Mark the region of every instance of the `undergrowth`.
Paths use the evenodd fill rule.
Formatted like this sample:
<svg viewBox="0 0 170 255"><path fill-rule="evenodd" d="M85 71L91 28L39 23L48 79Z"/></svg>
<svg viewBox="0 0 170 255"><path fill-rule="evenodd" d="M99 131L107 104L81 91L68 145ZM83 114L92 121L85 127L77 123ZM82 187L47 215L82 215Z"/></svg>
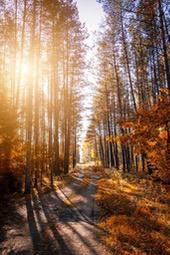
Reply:
<svg viewBox="0 0 170 255"><path fill-rule="evenodd" d="M134 177L122 177L118 172L114 172L111 178L106 177L102 178L98 181L98 189L96 197L98 205L101 209L100 226L111 233L107 236L101 236L101 237L107 245L111 246L113 250L113 254L126 255L148 254L153 255L166 255L170 254L170 213L169 215L170 196L169 187L167 186L156 183L150 180L142 179L137 179Z"/></svg>

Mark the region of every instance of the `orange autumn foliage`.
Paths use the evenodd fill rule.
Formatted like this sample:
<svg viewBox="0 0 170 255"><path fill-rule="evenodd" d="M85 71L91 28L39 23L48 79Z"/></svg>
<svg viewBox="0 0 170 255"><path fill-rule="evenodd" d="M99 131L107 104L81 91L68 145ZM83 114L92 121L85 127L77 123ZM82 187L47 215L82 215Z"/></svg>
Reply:
<svg viewBox="0 0 170 255"><path fill-rule="evenodd" d="M122 255L127 254L131 255L144 254L158 255L161 254L169 254L170 243L169 240L168 227L169 217L168 208L169 194L168 187L161 184L155 183L146 179L140 180L132 176L130 181L128 177L113 174L111 179L103 178L98 181L97 202L101 212L100 226L108 232L108 236L104 235L100 238L113 250L113 254L118 254Z"/></svg>
<svg viewBox="0 0 170 255"><path fill-rule="evenodd" d="M169 142L168 137L170 118L170 102L168 94L164 93L160 98L158 103L153 106L150 110L142 108L143 109L139 109L135 119L125 122L121 123L122 127L126 128L126 123L129 128L129 123L131 123L130 128L130 133L123 137L122 136L121 142L129 142L133 145L135 153L138 155L142 152L146 153L147 157L151 162L158 170L159 175L163 178L170 180L170 173L168 157L169 151Z"/></svg>

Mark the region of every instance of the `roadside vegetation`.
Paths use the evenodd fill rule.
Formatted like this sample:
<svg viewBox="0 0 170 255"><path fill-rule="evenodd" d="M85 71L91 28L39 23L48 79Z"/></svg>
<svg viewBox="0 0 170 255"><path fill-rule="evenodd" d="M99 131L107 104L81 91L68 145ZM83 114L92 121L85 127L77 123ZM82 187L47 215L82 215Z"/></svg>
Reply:
<svg viewBox="0 0 170 255"><path fill-rule="evenodd" d="M110 170L103 171L103 173L98 183L98 188L96 196L97 203L101 211L99 226L105 229L110 234L101 236L101 239L108 245L112 247L113 254L139 255L143 254L160 255L160 254L167 255L170 253L170 216L169 212L170 200L170 190L169 185L163 185L160 183L153 182L150 178L139 179L131 175L122 175L117 172L110 174Z"/></svg>

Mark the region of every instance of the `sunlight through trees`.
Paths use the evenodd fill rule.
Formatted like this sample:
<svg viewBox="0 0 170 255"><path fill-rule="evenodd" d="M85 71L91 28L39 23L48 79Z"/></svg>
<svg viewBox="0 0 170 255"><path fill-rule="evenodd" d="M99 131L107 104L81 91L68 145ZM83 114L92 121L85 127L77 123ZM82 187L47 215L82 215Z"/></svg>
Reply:
<svg viewBox="0 0 170 255"><path fill-rule="evenodd" d="M1 96L6 98L4 109L7 112L2 112L1 117L2 125L6 125L11 131L15 128L18 141L18 147L16 151L12 151L12 141L10 137L11 146L8 161L9 167L5 170L10 173L13 169L14 154L18 151L24 151L20 155L23 166L20 170L21 180L25 171L26 177L26 192L30 192L31 185L36 186L42 183L43 176L48 175L53 186L53 175L59 175L61 172L68 173L71 162L75 166L79 151L78 143L79 139L81 114L80 115L81 103L81 94L82 78L85 66L84 57L86 49L84 41L86 34L84 27L80 23L76 4L71 1L32 1L28 0L20 1L14 1L1 1L0 9L1 17L0 21L1 25L1 33L0 37L1 43L0 50L1 54L0 65L1 78L0 82ZM1 127L1 136L7 140L2 142L2 154L7 153L3 145L6 142L10 139L6 136L5 132ZM13 110L15 111L17 124L14 125L10 116ZM9 123L4 124L3 115L10 119ZM2 171L4 170L3 159L1 158ZM1 111L3 103L1 99ZM11 111L6 109L10 107Z"/></svg>
<svg viewBox="0 0 170 255"><path fill-rule="evenodd" d="M169 74L170 70L169 61L169 36L170 18L169 14L170 8L168 1L139 1L138 3L126 1L105 1L101 1L106 14L105 22L98 36L98 83L93 104L93 115L86 138L92 151L96 151L96 160L100 160L104 167L112 167L118 169L123 169L123 172L136 172L137 177L139 172L143 175L146 173L152 174L153 172L158 173L159 178L164 176L164 181L169 181L170 173L169 165L170 145L169 125L170 117L170 104L169 100L170 78Z"/></svg>

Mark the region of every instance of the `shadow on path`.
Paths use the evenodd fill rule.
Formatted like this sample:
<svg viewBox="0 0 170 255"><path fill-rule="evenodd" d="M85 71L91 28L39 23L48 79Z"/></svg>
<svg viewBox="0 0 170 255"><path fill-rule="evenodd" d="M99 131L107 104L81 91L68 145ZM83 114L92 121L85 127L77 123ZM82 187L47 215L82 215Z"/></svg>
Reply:
<svg viewBox="0 0 170 255"><path fill-rule="evenodd" d="M61 254L65 255L66 254L72 255L79 254L83 254L83 249L89 252L84 254L94 255L104 254L100 253L96 250L96 245L98 245L99 241L96 236L96 229L93 227L87 227L88 223L85 221L75 213L70 205L66 204L56 193L52 192L45 196L39 193L38 196L41 202L41 204L49 225L56 239L59 243ZM77 252L76 242L78 246L82 246L82 251L78 250ZM71 245L74 240L75 247L76 251ZM55 205L50 208L49 204ZM64 240L62 236L64 236L66 240ZM64 227L64 231L62 232L63 227ZM58 232L57 228L60 230ZM68 245L69 242L69 247Z"/></svg>
<svg viewBox="0 0 170 255"><path fill-rule="evenodd" d="M32 196L27 194L25 198L26 202L27 217L30 233L30 234L32 241L34 252L39 254L43 254L43 251L45 251L45 249L42 237L37 227L37 225L34 212L33 204L32 200Z"/></svg>
<svg viewBox="0 0 170 255"><path fill-rule="evenodd" d="M98 213L95 214L95 197L96 187L95 182L87 183L82 184L81 180L75 180L66 186L66 190L50 191L44 194L39 191L34 191L32 195L26 197L27 218L34 252L34 254L53 255L81 255L79 254L88 255L99 255L108 254L108 253L102 243L98 238L98 232L102 232L106 234L104 230L99 228L94 220L98 218ZM71 193L76 199L75 201L69 198Z"/></svg>
<svg viewBox="0 0 170 255"><path fill-rule="evenodd" d="M42 208L48 223L48 225L52 232L54 236L58 243L58 249L57 254L65 255L66 254L70 255L74 255L74 254L68 246L67 244L57 229L57 221L52 213L52 212L48 206L48 201L44 197L44 196L39 193L38 196L41 203ZM49 254L51 254L50 252Z"/></svg>

